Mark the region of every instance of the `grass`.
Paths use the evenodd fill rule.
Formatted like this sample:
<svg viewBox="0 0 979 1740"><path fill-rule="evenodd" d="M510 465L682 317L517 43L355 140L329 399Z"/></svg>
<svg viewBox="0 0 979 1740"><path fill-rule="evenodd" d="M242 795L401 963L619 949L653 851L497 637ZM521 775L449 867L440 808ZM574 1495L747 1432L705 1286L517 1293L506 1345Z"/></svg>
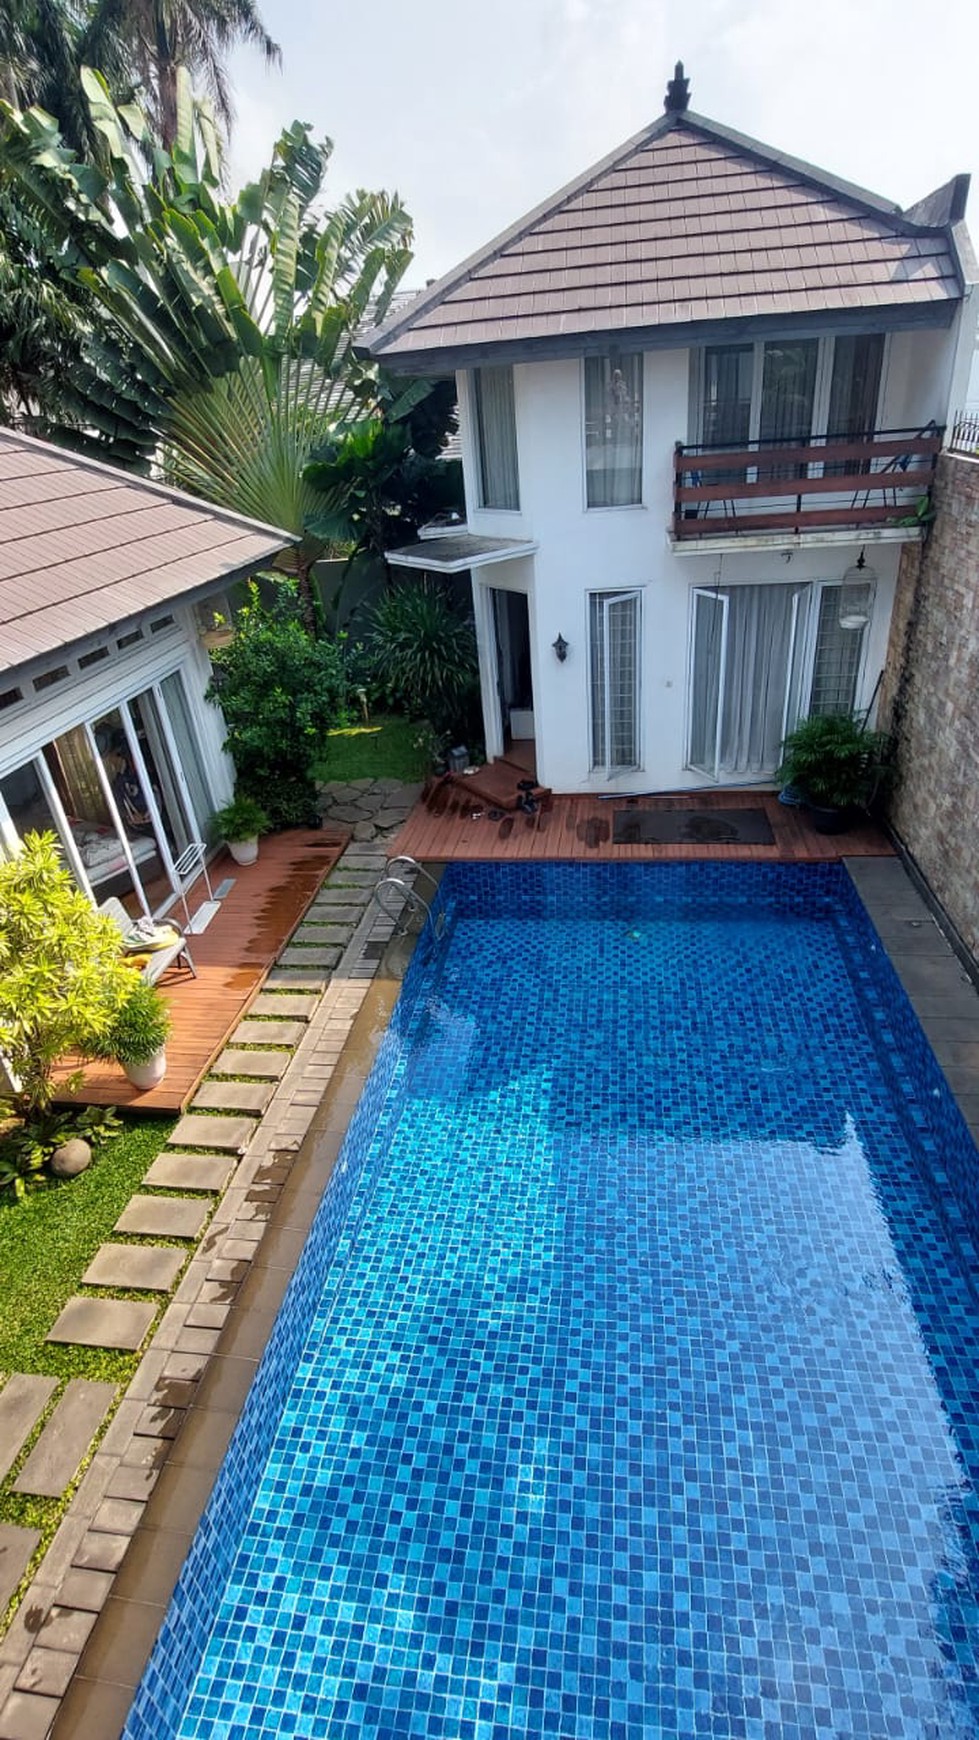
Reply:
<svg viewBox="0 0 979 1740"><path fill-rule="evenodd" d="M127 1120L121 1133L100 1151L88 1170L73 1180L52 1181L18 1204L12 1199L0 1202L0 1372L46 1372L60 1377L87 1376L120 1381L136 1361L131 1355L45 1343L44 1338L67 1299L75 1292L82 1274L101 1244L110 1237L112 1228L170 1133L172 1120Z"/></svg>
<svg viewBox="0 0 979 1740"><path fill-rule="evenodd" d="M368 723L333 730L328 735L328 748L316 770L319 780L341 782L365 779L397 779L407 784L423 781L429 771L427 747L417 747L417 739L425 733L424 726L400 716L377 715Z"/></svg>

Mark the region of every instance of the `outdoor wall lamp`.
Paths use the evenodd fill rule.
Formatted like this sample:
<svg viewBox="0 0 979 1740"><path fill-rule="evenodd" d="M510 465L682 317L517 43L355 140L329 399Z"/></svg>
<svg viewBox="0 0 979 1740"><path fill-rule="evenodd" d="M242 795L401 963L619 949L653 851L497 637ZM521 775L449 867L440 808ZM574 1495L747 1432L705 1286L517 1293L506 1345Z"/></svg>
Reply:
<svg viewBox="0 0 979 1740"><path fill-rule="evenodd" d="M838 618L839 627L845 631L863 630L870 621L876 589L876 572L867 564L864 550L861 550L857 562L846 570L841 581Z"/></svg>
<svg viewBox="0 0 979 1740"><path fill-rule="evenodd" d="M569 646L563 636L559 633L552 645L559 663L564 663L567 658Z"/></svg>

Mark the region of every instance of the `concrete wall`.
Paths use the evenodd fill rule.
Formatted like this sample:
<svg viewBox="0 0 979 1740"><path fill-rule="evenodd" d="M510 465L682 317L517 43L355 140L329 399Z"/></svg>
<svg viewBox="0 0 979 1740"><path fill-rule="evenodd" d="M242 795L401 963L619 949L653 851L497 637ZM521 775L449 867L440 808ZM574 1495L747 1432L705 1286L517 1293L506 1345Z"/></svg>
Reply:
<svg viewBox="0 0 979 1740"><path fill-rule="evenodd" d="M691 355L688 350L647 352L644 365L643 502L638 506L588 511L585 504L583 367L580 359L522 364L513 368L521 504L519 512L480 509L469 376L458 377L468 523L473 533L539 542L534 557L473 570L484 693L487 753L499 753L501 745L489 587L514 588L528 595L539 778L556 790L569 792L695 789L712 783L687 767L688 673L693 590L736 584L838 582L864 546L878 576L875 609L864 643L857 707L868 706L883 666L901 547L894 533L803 544L789 537L771 547L747 549L741 536L722 554L675 553L670 546L674 444L691 438ZM641 701L641 767L613 778L591 768L587 597L592 590L639 588L642 596ZM952 329L891 334L885 354L880 426L907 428L944 420L959 334ZM559 632L570 646L566 662L559 665L551 648Z"/></svg>
<svg viewBox="0 0 979 1740"><path fill-rule="evenodd" d="M972 953L979 957L979 461L945 454L940 459L935 491L936 521L922 551L907 549L902 561L882 698L882 716L897 735L899 779L891 804L891 821Z"/></svg>

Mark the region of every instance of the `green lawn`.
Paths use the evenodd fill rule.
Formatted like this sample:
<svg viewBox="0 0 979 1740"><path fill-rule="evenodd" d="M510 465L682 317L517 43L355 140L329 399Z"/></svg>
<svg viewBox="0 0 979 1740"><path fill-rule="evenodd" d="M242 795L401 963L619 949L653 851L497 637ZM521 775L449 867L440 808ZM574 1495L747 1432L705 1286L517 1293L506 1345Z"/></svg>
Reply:
<svg viewBox="0 0 979 1740"><path fill-rule="evenodd" d="M317 777L324 781L348 781L372 778L395 779L414 784L424 779L429 771L425 746L419 748L416 741L424 732L424 727L400 716L379 716L367 723L339 729L328 733L328 748L317 769Z"/></svg>
<svg viewBox="0 0 979 1740"><path fill-rule="evenodd" d="M113 1227L173 1127L172 1120L136 1119L124 1123L123 1131L100 1151L89 1169L74 1180L54 1181L19 1203L5 1197L0 1204L0 1373L33 1372L63 1376L103 1377L118 1382L135 1366L135 1356L98 1350L46 1344L44 1338L65 1302L77 1289L82 1273Z"/></svg>

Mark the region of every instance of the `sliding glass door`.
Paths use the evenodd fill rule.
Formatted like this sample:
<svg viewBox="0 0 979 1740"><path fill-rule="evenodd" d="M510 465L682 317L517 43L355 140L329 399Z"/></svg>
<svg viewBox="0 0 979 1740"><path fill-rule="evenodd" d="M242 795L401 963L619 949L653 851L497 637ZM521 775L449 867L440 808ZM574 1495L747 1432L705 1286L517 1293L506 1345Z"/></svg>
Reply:
<svg viewBox="0 0 979 1740"><path fill-rule="evenodd" d="M723 782L769 779L779 764L783 736L805 712L847 711L855 705L864 634L840 629L837 585L790 585L747 585L694 591L692 601L688 767Z"/></svg>

